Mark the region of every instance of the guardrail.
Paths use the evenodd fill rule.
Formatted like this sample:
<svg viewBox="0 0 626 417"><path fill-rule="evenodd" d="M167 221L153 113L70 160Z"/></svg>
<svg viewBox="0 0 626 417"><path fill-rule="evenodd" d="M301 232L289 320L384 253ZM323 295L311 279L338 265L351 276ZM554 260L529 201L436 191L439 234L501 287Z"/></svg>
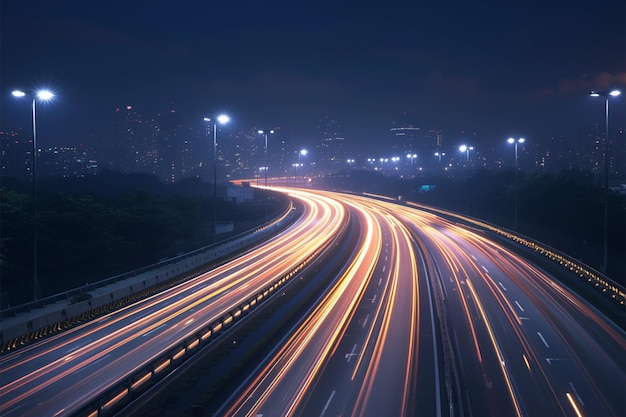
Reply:
<svg viewBox="0 0 626 417"><path fill-rule="evenodd" d="M556 249L542 243L529 237L522 235L488 222L446 210L408 201L403 201L383 195L363 193L363 195L374 198L390 201L420 209L435 214L462 221L473 226L495 233L503 237L511 240L536 252L563 266L589 282L603 293L609 294L611 298L621 305L624 305L626 301L626 287L618 283L599 271Z"/></svg>
<svg viewBox="0 0 626 417"><path fill-rule="evenodd" d="M4 353L85 322L115 309L165 288L178 277L185 279L191 278L185 275L255 242L287 224L297 214L291 203L280 216L263 225L224 240L160 262L42 299L0 311L0 353ZM102 289L124 282L128 284L105 292ZM96 297L91 296L97 292L102 293Z"/></svg>
<svg viewBox="0 0 626 417"><path fill-rule="evenodd" d="M72 414L77 416L100 417L114 414L125 403L139 396L152 385L165 377L181 364L217 338L221 334L238 322L254 309L274 295L278 290L300 274L321 254L328 250L324 247L318 247L314 252L289 272L262 289L242 303L220 314L220 318L204 326L145 365L114 385Z"/></svg>
<svg viewBox="0 0 626 417"><path fill-rule="evenodd" d="M444 210L437 209L411 202L407 202L407 205L437 213L455 217L456 218L502 236L530 249L544 256L568 269L580 277L587 280L601 291L607 293L620 304L624 306L626 299L626 288L602 273L580 262L574 258L558 250L533 239L498 226L484 221Z"/></svg>

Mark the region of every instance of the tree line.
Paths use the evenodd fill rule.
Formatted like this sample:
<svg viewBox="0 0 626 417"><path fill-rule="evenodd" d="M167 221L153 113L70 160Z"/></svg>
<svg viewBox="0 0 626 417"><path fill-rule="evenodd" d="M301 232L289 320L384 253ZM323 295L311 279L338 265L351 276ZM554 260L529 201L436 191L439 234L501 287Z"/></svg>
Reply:
<svg viewBox="0 0 626 417"><path fill-rule="evenodd" d="M89 179L66 179L50 178L38 184L36 213L37 223L37 269L39 297L52 295L156 262L162 259L205 246L225 237L212 235L212 226L215 212L218 222L232 222L237 234L265 221L265 206L258 204L240 204L220 198L215 201L213 197L213 185L194 178L167 185L150 175L105 172ZM3 180L0 196L0 285L2 296L2 307L17 305L31 300L33 296L33 201L29 183ZM270 214L279 212L286 202L271 198L268 207ZM219 195L225 194L224 189L219 187Z"/></svg>

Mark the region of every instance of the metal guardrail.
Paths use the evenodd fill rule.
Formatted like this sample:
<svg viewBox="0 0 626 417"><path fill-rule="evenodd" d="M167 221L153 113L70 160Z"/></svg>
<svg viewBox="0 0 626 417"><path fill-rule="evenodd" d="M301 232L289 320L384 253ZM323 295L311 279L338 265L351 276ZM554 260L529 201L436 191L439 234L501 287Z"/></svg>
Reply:
<svg viewBox="0 0 626 417"><path fill-rule="evenodd" d="M556 249L551 247L531 238L482 220L467 216L454 212L408 201L399 200L388 196L368 193L363 193L365 196L377 199L394 202L412 207L449 218L462 221L473 226L495 233L501 236L533 250L558 263L592 284L603 292L609 294L611 298L623 306L626 302L626 287L613 280L601 272Z"/></svg>
<svg viewBox="0 0 626 417"><path fill-rule="evenodd" d="M266 229L276 223L276 219L267 223L222 240L186 253L149 265L92 283L60 293L16 306L5 309L0 311L0 322L3 318L14 317L22 313L28 313L36 309L62 301L71 301L90 291L133 278L141 274L174 264L186 259L211 250L221 246ZM283 219L287 213L277 219Z"/></svg>

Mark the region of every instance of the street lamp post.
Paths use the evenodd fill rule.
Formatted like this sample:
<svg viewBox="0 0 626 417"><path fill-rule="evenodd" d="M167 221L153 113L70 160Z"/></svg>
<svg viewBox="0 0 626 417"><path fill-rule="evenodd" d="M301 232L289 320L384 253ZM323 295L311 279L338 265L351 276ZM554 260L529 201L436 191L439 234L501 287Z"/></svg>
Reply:
<svg viewBox="0 0 626 417"><path fill-rule="evenodd" d="M517 183L518 171L518 143L524 143L526 139L522 138L515 139L511 137L506 141L510 144L514 144L514 153L515 159L514 163L515 169L514 178L514 230L517 231L518 206L518 187Z"/></svg>
<svg viewBox="0 0 626 417"><path fill-rule="evenodd" d="M38 295L38 255L37 251L38 247L37 236L37 191L36 162L37 147L36 144L36 100L49 101L55 96L51 91L43 89L29 94L20 90L15 90L11 93L14 97L21 98L29 95L32 99L32 165L31 169L32 181L32 195L33 241L33 300L37 301Z"/></svg>
<svg viewBox="0 0 626 417"><path fill-rule="evenodd" d="M230 120L229 115L222 114L213 119L205 117L204 121L208 122L212 122L213 126L213 145L214 150L213 154L214 160L214 199L213 203L214 207L214 235L217 236L217 171L217 124L227 124Z"/></svg>
<svg viewBox="0 0 626 417"><path fill-rule="evenodd" d="M267 175L268 165L267 160L268 144L268 134L274 134L274 130L258 130L258 133L264 135L264 171L265 183L264 181L265 192L267 192ZM265 221L267 224L268 220L267 194L264 198L265 204Z"/></svg>
<svg viewBox="0 0 626 417"><path fill-rule="evenodd" d="M409 153L408 155L407 153L407 158L411 159L410 160L411 169L413 166L413 162L416 157L417 159L417 154L413 154Z"/></svg>
<svg viewBox="0 0 626 417"><path fill-rule="evenodd" d="M301 149L301 150L297 152L298 156L298 163L296 164L294 164L295 169L294 176L294 182L297 187L297 168L298 166L302 166L301 161L301 156L306 156L308 153L309 152L305 149Z"/></svg>
<svg viewBox="0 0 626 417"><path fill-rule="evenodd" d="M609 97L616 97L620 95L621 91L616 89L609 91L591 91L589 96L596 97L605 97L605 126L604 149L604 208L603 231L603 259L601 267L602 272L606 273L608 265L608 167L609 163L608 154L609 115Z"/></svg>
<svg viewBox="0 0 626 417"><path fill-rule="evenodd" d="M443 152L436 152L433 154L437 157L438 157L439 166L441 167L441 162L442 156L445 156L445 153Z"/></svg>
<svg viewBox="0 0 626 417"><path fill-rule="evenodd" d="M475 149L471 146L461 145L458 149L462 152L466 152L467 162L467 166L469 166L470 155L470 151Z"/></svg>
<svg viewBox="0 0 626 417"><path fill-rule="evenodd" d="M268 166L267 162L268 142L268 134L274 134L274 130L258 130L258 133L264 135L264 158L265 170L264 168L265 174L265 188L267 188L267 172Z"/></svg>

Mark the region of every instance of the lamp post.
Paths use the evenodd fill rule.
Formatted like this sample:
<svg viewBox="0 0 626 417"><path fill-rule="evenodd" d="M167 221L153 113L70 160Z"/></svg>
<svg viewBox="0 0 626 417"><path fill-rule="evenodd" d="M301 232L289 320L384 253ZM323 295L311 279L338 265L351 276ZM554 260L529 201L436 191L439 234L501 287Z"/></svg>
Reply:
<svg viewBox="0 0 626 417"><path fill-rule="evenodd" d="M301 150L297 152L298 156L298 163L296 164L294 164L295 169L294 176L294 182L296 185L297 187L297 168L298 166L302 166L301 161L301 156L306 156L308 153L309 152L305 149L301 149Z"/></svg>
<svg viewBox="0 0 626 417"><path fill-rule="evenodd" d="M268 142L268 134L274 134L274 130L258 130L258 133L264 135L264 154L265 162L264 160L265 167L264 172L265 170L265 188L267 188L267 167L268 169L267 162Z"/></svg>
<svg viewBox="0 0 626 417"><path fill-rule="evenodd" d="M620 95L621 91L616 89L609 91L591 91L589 96L596 97L604 97L605 101L605 126L604 149L604 208L603 231L603 259L601 267L602 272L606 273L608 265L608 167L609 163L608 154L609 115L609 97L616 97Z"/></svg>
<svg viewBox="0 0 626 417"><path fill-rule="evenodd" d="M15 90L11 92L14 97L21 98L29 95L32 99L32 165L31 169L32 181L32 197L33 241L33 300L36 301L38 297L38 273L37 269L38 261L37 251L38 247L37 236L37 191L36 162L37 147L36 144L36 100L49 101L55 96L51 91L44 89L29 93L19 90Z"/></svg>
<svg viewBox="0 0 626 417"><path fill-rule="evenodd" d="M413 154L409 153L408 155L407 153L407 158L411 160L410 161L411 169L413 166L413 162L416 157L417 159L417 154Z"/></svg>
<svg viewBox="0 0 626 417"><path fill-rule="evenodd" d="M214 209L214 233L216 237L217 235L217 195L217 134L217 123L224 124L230 122L230 117L224 114L220 114L215 118L213 119L205 117L204 121L208 122L212 122L213 126L213 145L214 150L213 154L214 160L214 203L213 201Z"/></svg>
<svg viewBox="0 0 626 417"><path fill-rule="evenodd" d="M274 134L274 130L264 130L260 129L262 130L258 130L258 133L264 135L264 172L265 182L264 186L267 191L267 181L267 175L268 165L267 161L268 141L268 134ZM268 219L267 198L267 194L264 198L265 202L265 222L267 223Z"/></svg>
<svg viewBox="0 0 626 417"><path fill-rule="evenodd" d="M475 147L469 146L469 147L465 145L461 145L459 148L459 151L464 152L466 152L467 162L467 166L469 166L470 151L475 149L473 148Z"/></svg>
<svg viewBox="0 0 626 417"><path fill-rule="evenodd" d="M518 171L518 143L524 143L526 139L522 138L515 139L511 137L506 141L510 144L514 144L514 153L515 159L514 163L515 169L514 178L514 230L517 231L518 204L518 187L517 183Z"/></svg>
<svg viewBox="0 0 626 417"><path fill-rule="evenodd" d="M441 162L442 156L445 156L445 153L443 152L436 152L433 154L437 157L438 157L439 166L441 166Z"/></svg>

